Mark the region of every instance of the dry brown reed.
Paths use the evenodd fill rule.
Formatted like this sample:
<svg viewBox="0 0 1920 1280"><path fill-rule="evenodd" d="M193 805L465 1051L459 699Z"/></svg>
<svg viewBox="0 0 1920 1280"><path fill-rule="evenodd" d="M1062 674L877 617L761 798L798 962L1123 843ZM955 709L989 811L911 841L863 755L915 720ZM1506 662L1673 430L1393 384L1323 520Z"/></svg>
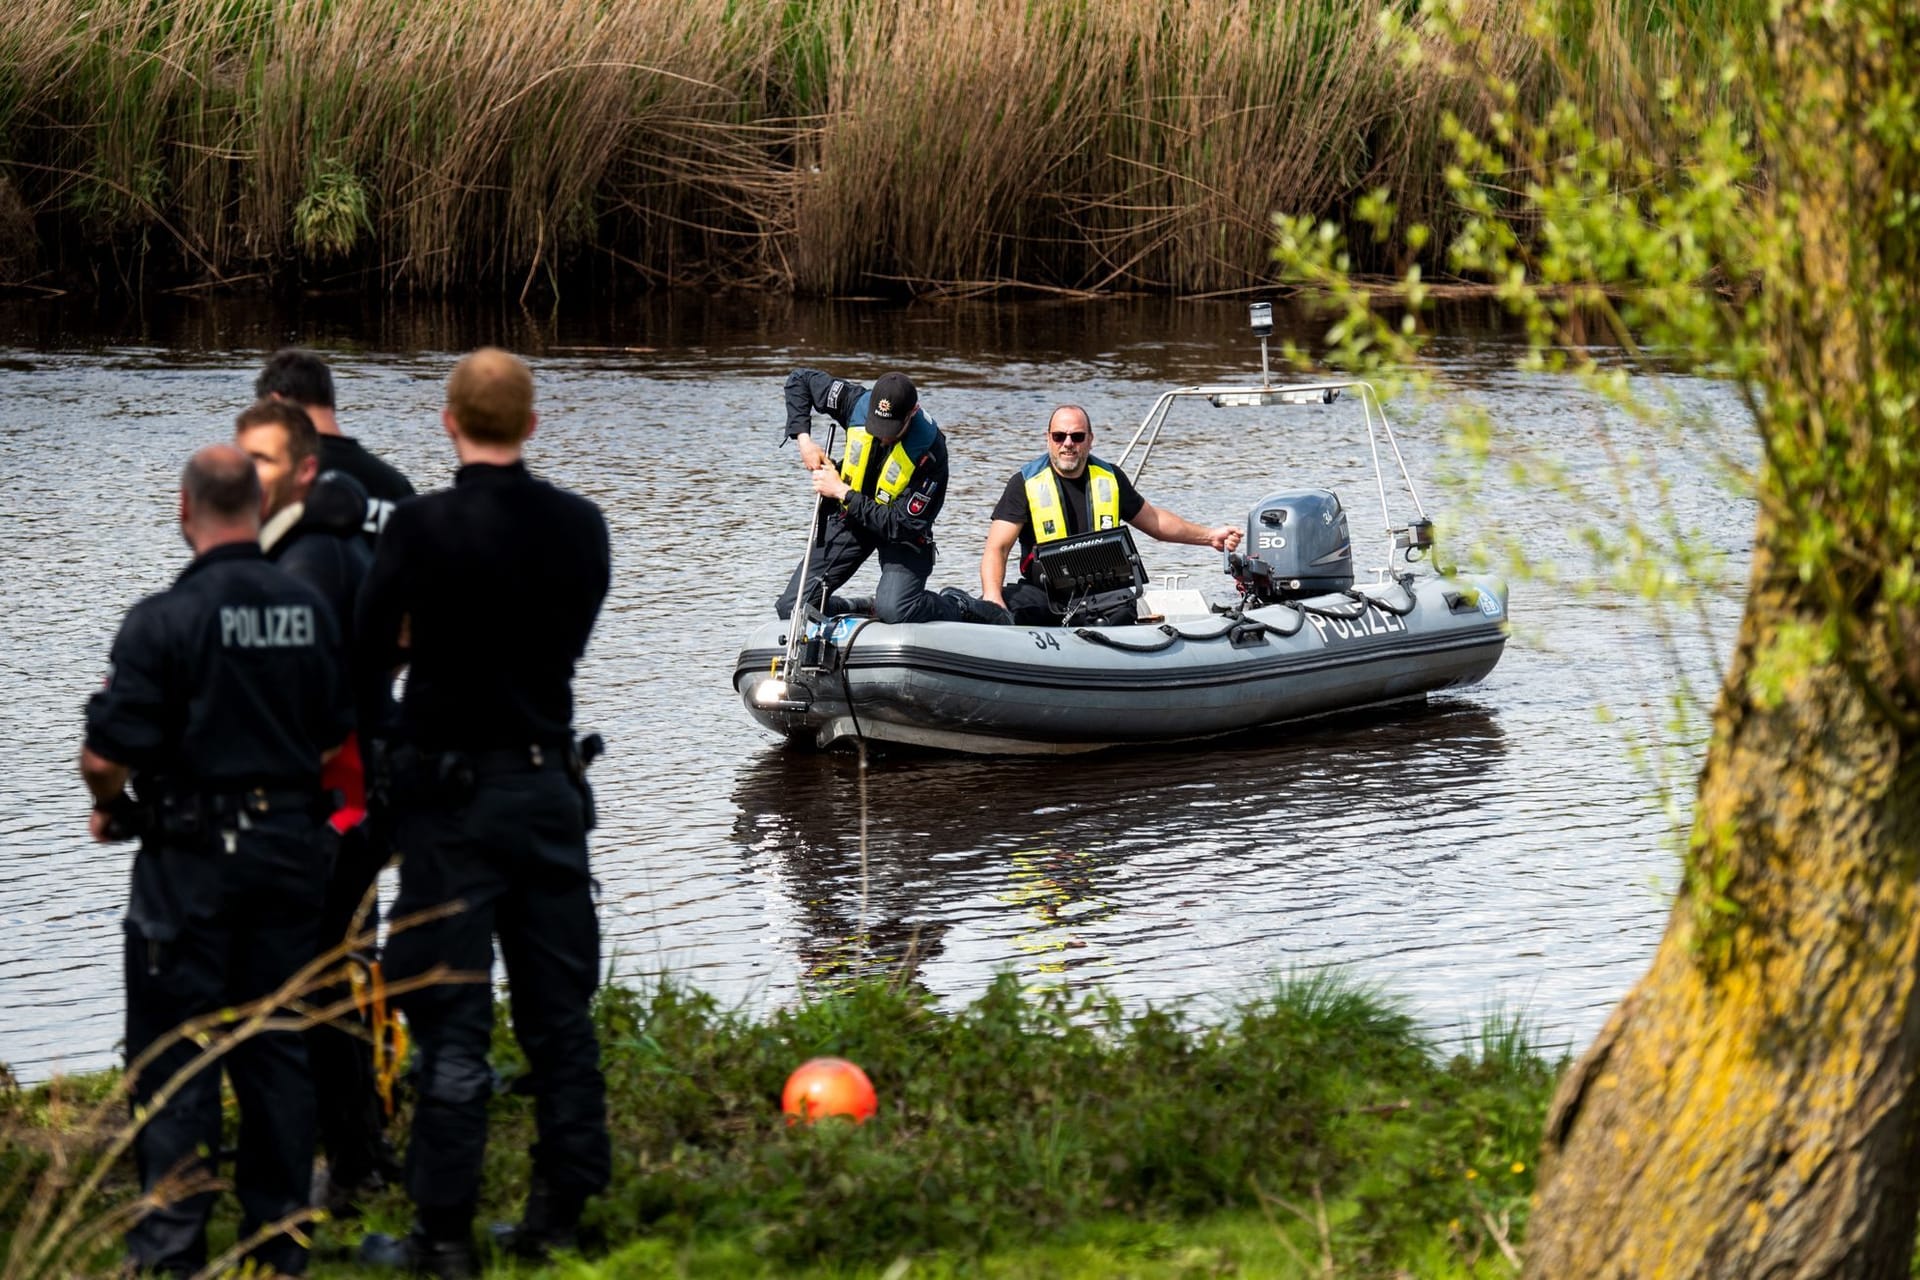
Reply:
<svg viewBox="0 0 1920 1280"><path fill-rule="evenodd" d="M347 986L354 953L368 950L377 942L372 931L355 933L302 967L275 991L254 1002L227 1008L185 1022L146 1047L71 1129L72 1138L54 1137L46 1167L30 1179L27 1165L0 1193L0 1213L22 1203L6 1254L0 1261L0 1280L25 1280L85 1273L105 1243L152 1210L227 1184L205 1167L176 1170L144 1192L131 1196L111 1194L106 1180L137 1139L144 1116L162 1108L202 1071L220 1071L223 1059L248 1038L268 1032L304 1031L324 1023L365 1035L353 1016L359 1004L351 994L316 1004L310 998ZM142 1072L183 1040L199 1050L160 1085L137 1114L116 1122ZM238 1262L245 1251L284 1229L301 1230L325 1215L316 1208L264 1227L209 1264L199 1275L214 1276ZM385 986L388 997L444 983L487 981L485 974L459 973L437 965L426 972ZM458 901L393 920L389 932L402 932L464 909Z"/></svg>
<svg viewBox="0 0 1920 1280"><path fill-rule="evenodd" d="M1271 280L1269 216L1277 209L1335 215L1371 186L1393 186L1413 216L1443 219L1444 110L1469 111L1469 99L1433 66L1394 57L1375 7L1307 0L481 0L21 0L0 35L0 167L69 248L138 269L155 251L208 280L255 274L367 272L386 285L434 289L481 281L520 291L615 262L653 283L746 282L823 293L1017 282L1077 289L1233 290ZM1609 0L1562 22L1560 60L1540 59L1524 6L1467 0L1464 7L1512 67L1577 78L1587 95L1629 105L1652 75L1701 55L1677 18L1662 24ZM1665 0L1648 11L1697 10L1720 0ZM1608 80L1612 65L1646 70Z"/></svg>

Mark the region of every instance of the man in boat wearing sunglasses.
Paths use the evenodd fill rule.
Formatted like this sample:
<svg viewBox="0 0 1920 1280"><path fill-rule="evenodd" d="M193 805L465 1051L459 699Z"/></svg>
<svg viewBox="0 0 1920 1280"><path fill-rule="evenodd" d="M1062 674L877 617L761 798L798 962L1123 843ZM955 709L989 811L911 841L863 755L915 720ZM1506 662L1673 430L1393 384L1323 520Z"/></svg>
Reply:
<svg viewBox="0 0 1920 1280"><path fill-rule="evenodd" d="M797 568L775 606L780 619L791 618L804 578L807 599L826 614L869 612L886 624L949 621L1007 623L1005 612L953 587L937 594L925 588L936 557L931 528L945 500L949 472L946 440L935 421L920 408L915 384L903 373L887 372L870 389L818 370L796 368L786 381L787 437L795 441L821 507L807 561ZM846 451L837 466L811 435L812 413L825 413L847 428ZM833 595L876 553L880 563L880 581L872 604Z"/></svg>
<svg viewBox="0 0 1920 1280"><path fill-rule="evenodd" d="M1032 568L1036 546L1080 533L1117 527L1122 520L1159 541L1208 546L1227 552L1239 545L1242 532L1235 526L1202 527L1151 503L1139 494L1123 471L1092 454L1093 432L1088 413L1077 405L1063 405L1053 411L1046 428L1046 452L1013 474L993 512L980 567L982 599L1010 610L1018 625L1051 625L1059 623ZM1111 626L1134 622L1134 607L1130 601L1097 621ZM1008 554L1019 542L1021 578L1010 585L1005 582Z"/></svg>

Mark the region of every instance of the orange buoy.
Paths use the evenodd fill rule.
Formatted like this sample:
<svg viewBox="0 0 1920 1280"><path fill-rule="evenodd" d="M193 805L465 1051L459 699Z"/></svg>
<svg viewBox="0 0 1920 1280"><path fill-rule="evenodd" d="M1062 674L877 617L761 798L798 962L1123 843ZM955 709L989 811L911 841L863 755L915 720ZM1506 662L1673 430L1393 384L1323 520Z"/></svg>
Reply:
<svg viewBox="0 0 1920 1280"><path fill-rule="evenodd" d="M858 1065L838 1057L819 1057L804 1063L789 1076L783 1092L782 1107L792 1124L796 1118L810 1123L820 1116L845 1116L860 1124L877 1112L877 1096L871 1081Z"/></svg>

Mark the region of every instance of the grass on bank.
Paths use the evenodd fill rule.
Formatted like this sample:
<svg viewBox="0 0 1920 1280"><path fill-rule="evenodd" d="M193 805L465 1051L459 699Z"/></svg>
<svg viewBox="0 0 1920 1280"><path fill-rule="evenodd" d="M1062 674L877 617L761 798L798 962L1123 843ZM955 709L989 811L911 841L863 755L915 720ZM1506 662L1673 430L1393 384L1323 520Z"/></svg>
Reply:
<svg viewBox="0 0 1920 1280"><path fill-rule="evenodd" d="M888 1264L826 1265L776 1270L739 1243L721 1242L693 1245L656 1239L637 1242L601 1259L571 1260L536 1273L568 1280L675 1280L680 1277L749 1280L773 1274L804 1280L1224 1280L1236 1277L1263 1280L1316 1280L1372 1274L1409 1275L1424 1280L1489 1280L1513 1276L1515 1269L1503 1254L1488 1250L1475 1259L1463 1253L1450 1233L1439 1231L1388 1272L1343 1267L1329 1248L1351 1214L1352 1205L1329 1205L1325 1235L1316 1223L1301 1223L1280 1209L1226 1211L1176 1222L1104 1219L1071 1227L1052 1240L973 1254L902 1255ZM315 1280L352 1274L343 1268L322 1268Z"/></svg>
<svg viewBox="0 0 1920 1280"><path fill-rule="evenodd" d="M1408 215L1446 227L1444 113L1485 117L1414 2L1102 0L438 0L21 0L0 28L0 182L37 214L41 245L0 246L13 274L86 266L137 274L162 262L203 280L365 271L382 283L435 288L486 281L524 290L592 269L663 283L728 281L822 293L1019 283L1075 289L1234 290L1273 280L1270 215L1279 209L1340 219L1365 191L1389 186ZM1569 92L1604 120L1638 113L1664 77L1712 79L1716 34L1757 16L1754 0L1561 0L1546 7L1462 0L1454 6L1500 69L1543 96ZM1410 26L1419 58L1387 38L1383 16Z"/></svg>
<svg viewBox="0 0 1920 1280"><path fill-rule="evenodd" d="M611 1253L582 1274L884 1274L904 1257L923 1274L1093 1274L1120 1257L1145 1274L1264 1274L1270 1255L1302 1253L1304 1274L1383 1274L1417 1265L1420 1274L1505 1267L1503 1248L1521 1238L1542 1116L1555 1074L1514 1027L1497 1023L1472 1052L1441 1062L1407 1017L1375 996L1325 976L1289 982L1231 1010L1149 1010L1129 1015L1111 998L1025 991L1006 975L971 1005L948 1014L915 988L876 982L753 1019L677 985L605 992L598 1006L615 1150L614 1184L588 1211ZM881 1114L867 1125L787 1126L776 1101L788 1071L816 1054L844 1055L864 1065L881 1095ZM505 1084L493 1105L483 1217L513 1218L526 1186L533 1103L511 1087L523 1067L503 1024L494 1054ZM68 1083L3 1094L0 1184L44 1168L58 1133ZM404 1229L408 1210L397 1192L372 1212L370 1226ZM94 1209L127 1192L125 1171ZM339 1246L350 1230L327 1225L321 1239Z"/></svg>

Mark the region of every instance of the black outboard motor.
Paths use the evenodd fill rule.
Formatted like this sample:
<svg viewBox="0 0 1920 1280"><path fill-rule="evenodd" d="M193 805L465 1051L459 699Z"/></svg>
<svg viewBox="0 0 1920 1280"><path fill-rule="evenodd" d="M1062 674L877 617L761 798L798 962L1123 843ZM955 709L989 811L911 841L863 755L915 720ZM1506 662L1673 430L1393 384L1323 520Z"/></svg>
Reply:
<svg viewBox="0 0 1920 1280"><path fill-rule="evenodd" d="M1249 513L1246 538L1238 551L1227 555L1227 569L1247 597L1264 604L1343 591L1353 587L1352 555L1347 519L1337 495L1326 489L1281 492L1261 499Z"/></svg>

